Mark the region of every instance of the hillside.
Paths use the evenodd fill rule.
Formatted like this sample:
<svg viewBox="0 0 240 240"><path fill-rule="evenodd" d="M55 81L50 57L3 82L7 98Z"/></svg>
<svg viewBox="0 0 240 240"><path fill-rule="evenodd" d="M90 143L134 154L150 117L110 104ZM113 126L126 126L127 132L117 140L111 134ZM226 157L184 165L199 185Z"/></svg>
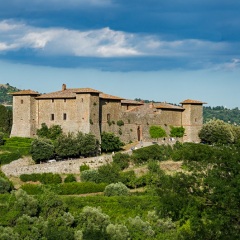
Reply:
<svg viewBox="0 0 240 240"><path fill-rule="evenodd" d="M203 110L203 116L204 122L206 122L213 118L222 120L225 122L227 122L236 125L240 125L240 111L238 108L230 109L225 108L222 106L218 106L216 107L204 107Z"/></svg>
<svg viewBox="0 0 240 240"><path fill-rule="evenodd" d="M8 83L6 84L0 84L0 104L9 105L13 104L12 103L12 96L7 93L19 91L19 89L8 84Z"/></svg>

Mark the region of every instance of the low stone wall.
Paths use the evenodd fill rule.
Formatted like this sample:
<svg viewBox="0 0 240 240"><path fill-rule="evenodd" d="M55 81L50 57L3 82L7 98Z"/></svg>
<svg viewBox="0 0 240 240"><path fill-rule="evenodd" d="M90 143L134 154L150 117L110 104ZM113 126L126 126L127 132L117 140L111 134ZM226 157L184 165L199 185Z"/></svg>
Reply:
<svg viewBox="0 0 240 240"><path fill-rule="evenodd" d="M50 173L69 174L79 174L80 172L80 166L86 164L92 169L97 168L102 165L112 162L112 155L105 155L103 156L88 158L69 160L61 161L50 163L35 164L29 159L25 158L14 161L7 165L2 166L1 168L7 177L14 176L18 177L22 174L41 173L47 173L52 172Z"/></svg>

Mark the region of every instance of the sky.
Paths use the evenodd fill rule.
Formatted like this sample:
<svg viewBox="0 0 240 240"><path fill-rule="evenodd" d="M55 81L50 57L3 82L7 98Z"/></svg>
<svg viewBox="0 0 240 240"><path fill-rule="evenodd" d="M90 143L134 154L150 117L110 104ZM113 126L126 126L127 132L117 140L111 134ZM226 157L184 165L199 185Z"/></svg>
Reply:
<svg viewBox="0 0 240 240"><path fill-rule="evenodd" d="M21 89L30 89L43 93L60 90L63 82L70 88L90 87L110 94L130 99L138 98L173 103L178 103L186 99L193 99L207 102L207 106L224 106L230 108L240 107L240 13L240 0L234 0L128 0L10 0L6 1L0 0L0 84L8 83Z"/></svg>

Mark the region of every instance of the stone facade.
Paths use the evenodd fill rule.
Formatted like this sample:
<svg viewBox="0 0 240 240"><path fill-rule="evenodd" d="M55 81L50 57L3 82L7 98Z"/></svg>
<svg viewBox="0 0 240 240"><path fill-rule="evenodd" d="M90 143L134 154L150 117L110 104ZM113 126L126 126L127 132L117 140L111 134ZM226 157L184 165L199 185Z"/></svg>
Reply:
<svg viewBox="0 0 240 240"><path fill-rule="evenodd" d="M183 141L199 142L198 131L201 129L203 121L203 102L189 99L182 102L182 106L178 106L165 103L153 103L146 104L132 100L128 100L118 97L106 94L91 88L67 89L64 83L61 91L45 94L40 94L31 90L25 90L13 93L13 124L11 136L34 137L37 129L41 128L41 124L45 123L49 126L57 124L61 126L64 132L75 132L80 131L84 133L92 133L100 140L101 132L112 132L117 135L125 142L142 140L147 141L151 140L149 134L149 126L156 125L163 127L169 134L171 125L177 127L182 126L186 129Z"/></svg>

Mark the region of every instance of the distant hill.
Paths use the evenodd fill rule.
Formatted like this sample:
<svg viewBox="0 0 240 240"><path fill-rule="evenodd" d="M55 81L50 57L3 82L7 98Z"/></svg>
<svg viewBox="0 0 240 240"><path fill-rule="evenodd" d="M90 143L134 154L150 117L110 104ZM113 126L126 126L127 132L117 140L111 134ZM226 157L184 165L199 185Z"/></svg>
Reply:
<svg viewBox="0 0 240 240"><path fill-rule="evenodd" d="M236 125L240 125L240 110L237 108L232 109L228 109L222 106L219 106L215 107L203 107L203 116L204 122L206 122L213 118L222 120L225 122L227 122Z"/></svg>
<svg viewBox="0 0 240 240"><path fill-rule="evenodd" d="M12 105L12 95L7 94L11 92L16 92L20 90L20 89L17 88L12 86L7 83L8 84L0 84L0 104L7 105Z"/></svg>

